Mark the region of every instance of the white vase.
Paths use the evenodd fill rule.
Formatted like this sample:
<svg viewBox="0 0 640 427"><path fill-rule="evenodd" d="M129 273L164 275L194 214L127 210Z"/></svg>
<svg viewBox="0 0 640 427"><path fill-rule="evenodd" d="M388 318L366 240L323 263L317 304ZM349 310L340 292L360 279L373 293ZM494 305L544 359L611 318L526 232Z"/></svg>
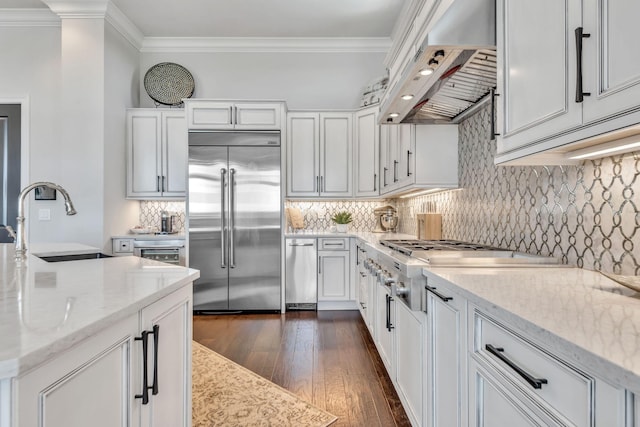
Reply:
<svg viewBox="0 0 640 427"><path fill-rule="evenodd" d="M347 232L348 224L336 224L336 228L337 232L341 233L345 233Z"/></svg>

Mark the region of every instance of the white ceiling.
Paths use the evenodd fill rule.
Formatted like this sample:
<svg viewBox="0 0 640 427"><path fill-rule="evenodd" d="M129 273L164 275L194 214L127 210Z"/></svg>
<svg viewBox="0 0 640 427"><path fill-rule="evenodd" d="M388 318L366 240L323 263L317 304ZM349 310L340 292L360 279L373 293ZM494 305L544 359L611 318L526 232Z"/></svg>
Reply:
<svg viewBox="0 0 640 427"><path fill-rule="evenodd" d="M351 37L390 37L393 27L403 5L404 0L177 0L111 0L114 5L124 13L142 33L146 37ZM46 7L41 0L0 0L0 8L37 8Z"/></svg>
<svg viewBox="0 0 640 427"><path fill-rule="evenodd" d="M137 26L146 37L389 37L404 0L180 0L111 0L115 5Z"/></svg>

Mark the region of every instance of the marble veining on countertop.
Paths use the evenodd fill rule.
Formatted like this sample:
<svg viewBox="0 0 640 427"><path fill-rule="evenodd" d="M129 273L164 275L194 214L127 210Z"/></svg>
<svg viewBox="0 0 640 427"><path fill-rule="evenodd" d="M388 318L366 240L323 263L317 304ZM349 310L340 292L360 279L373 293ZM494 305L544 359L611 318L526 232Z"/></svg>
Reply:
<svg viewBox="0 0 640 427"><path fill-rule="evenodd" d="M30 244L27 260L17 265L14 259L15 250L13 244L0 244L0 352L0 379L15 376L34 367L78 342L118 321L136 313L142 308L198 278L199 271L137 257L120 257L60 262L46 262L33 254L46 254L85 253L97 250L86 245L64 244Z"/></svg>
<svg viewBox="0 0 640 427"><path fill-rule="evenodd" d="M640 393L640 294L616 283L598 272L577 268L424 268L424 274L428 276L434 274L450 283L467 299L508 326L516 327L532 337L541 346L588 369L603 379Z"/></svg>

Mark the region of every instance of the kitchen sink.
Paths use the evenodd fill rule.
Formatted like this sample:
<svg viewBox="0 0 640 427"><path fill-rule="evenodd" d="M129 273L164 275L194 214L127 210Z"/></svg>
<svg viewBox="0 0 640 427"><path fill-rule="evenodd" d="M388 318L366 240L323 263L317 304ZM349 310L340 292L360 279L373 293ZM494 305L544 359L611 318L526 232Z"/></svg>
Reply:
<svg viewBox="0 0 640 427"><path fill-rule="evenodd" d="M45 256L35 255L37 256L45 261L50 262L55 262L72 261L94 259L109 258L113 256L98 252L96 253L72 254L65 255Z"/></svg>

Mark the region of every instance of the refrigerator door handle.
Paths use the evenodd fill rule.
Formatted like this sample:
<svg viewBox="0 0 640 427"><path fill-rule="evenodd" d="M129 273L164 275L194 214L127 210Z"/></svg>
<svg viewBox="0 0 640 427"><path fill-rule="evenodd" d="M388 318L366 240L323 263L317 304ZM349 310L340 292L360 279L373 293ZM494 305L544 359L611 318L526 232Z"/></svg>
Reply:
<svg viewBox="0 0 640 427"><path fill-rule="evenodd" d="M225 197L226 171L225 167L220 169L221 183L221 202L221 220L220 229L221 237L220 235L221 245L221 268L226 268L226 256L225 225L226 221L225 208Z"/></svg>
<svg viewBox="0 0 640 427"><path fill-rule="evenodd" d="M229 257L229 264L230 268L235 268L235 251L234 242L235 238L234 221L234 216L235 210L234 205L235 181L235 171L234 167L229 169L230 174L229 191L229 244L230 248Z"/></svg>

